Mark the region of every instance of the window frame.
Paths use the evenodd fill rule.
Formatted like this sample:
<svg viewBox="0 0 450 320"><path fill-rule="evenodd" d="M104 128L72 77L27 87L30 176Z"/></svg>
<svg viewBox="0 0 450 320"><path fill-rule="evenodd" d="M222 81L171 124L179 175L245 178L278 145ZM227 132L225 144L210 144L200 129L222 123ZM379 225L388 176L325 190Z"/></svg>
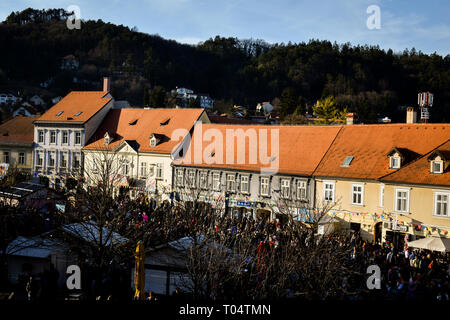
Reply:
<svg viewBox="0 0 450 320"><path fill-rule="evenodd" d="M250 192L250 185L249 183L250 179L249 175L241 175L240 178L240 192L244 194L249 194ZM246 186L245 191L244 188L241 186L243 186L244 183ZM243 178L247 179L244 182Z"/></svg>
<svg viewBox="0 0 450 320"><path fill-rule="evenodd" d="M307 200L307 181L303 180L297 180L296 183L296 196L297 200ZM301 191L299 195L299 190L304 190L304 197L301 196ZM303 188L302 186L303 184Z"/></svg>
<svg viewBox="0 0 450 320"><path fill-rule="evenodd" d="M364 204L364 184L360 183L352 183L351 188L351 205L363 206ZM356 195L359 194L361 202L360 203L354 202L354 196ZM355 187L360 188L361 188L361 190L355 192Z"/></svg>
<svg viewBox="0 0 450 320"><path fill-rule="evenodd" d="M26 153L24 152L19 152L18 155L18 164L21 165L25 165L26 163ZM22 156L23 154L23 158Z"/></svg>
<svg viewBox="0 0 450 320"><path fill-rule="evenodd" d="M9 164L10 162L10 151L3 151L3 163Z"/></svg>
<svg viewBox="0 0 450 320"><path fill-rule="evenodd" d="M437 161L433 160L432 162L431 160L431 173L435 174L439 174L443 173L443 161ZM439 165L439 171L436 171L434 167L435 165Z"/></svg>
<svg viewBox="0 0 450 320"><path fill-rule="evenodd" d="M57 134L56 130L50 130L50 139L49 144L52 145L56 145L57 143ZM52 138L54 137L54 141L51 140L53 140Z"/></svg>
<svg viewBox="0 0 450 320"><path fill-rule="evenodd" d="M237 175L228 173L227 175L226 173L226 188L228 192L235 192L236 190L236 176ZM232 182L232 188L230 188L229 183ZM230 177L234 179L231 180L229 179Z"/></svg>
<svg viewBox="0 0 450 320"><path fill-rule="evenodd" d="M395 188L394 193L395 191L394 198L394 211L400 213L409 213L410 211L410 206L409 202L410 198L410 189L400 188ZM406 206L405 210L399 210L399 208L397 206L399 198L398 197L398 193L401 192L405 192L406 194Z"/></svg>
<svg viewBox="0 0 450 320"><path fill-rule="evenodd" d="M433 215L434 217L443 218L450 218L450 208L449 210L450 204L450 191L435 191L433 195L433 204L434 202L433 209ZM447 197L446 204L446 213L444 214L437 214L437 203L438 205L437 198L439 196L445 196Z"/></svg>
<svg viewBox="0 0 450 320"><path fill-rule="evenodd" d="M401 162L400 157L396 157L392 156L390 158L390 169L398 169L400 168L400 164ZM398 161L397 162L397 166L394 166L394 160Z"/></svg>
<svg viewBox="0 0 450 320"><path fill-rule="evenodd" d="M45 134L44 130L40 129L38 131L38 143L43 144L45 144ZM41 133L42 135L42 141L41 138Z"/></svg>
<svg viewBox="0 0 450 320"><path fill-rule="evenodd" d="M384 208L384 198L385 186L384 184L380 184L379 195L379 206L380 208Z"/></svg>
<svg viewBox="0 0 450 320"><path fill-rule="evenodd" d="M69 134L68 130L63 130L62 133L61 144L64 145L68 145L69 143Z"/></svg>
<svg viewBox="0 0 450 320"><path fill-rule="evenodd" d="M260 195L263 196L269 196L270 194L270 178L268 177L260 177ZM267 185L267 189L267 193L263 193L263 181L264 181L267 180L267 184L265 182L264 185Z"/></svg>
<svg viewBox="0 0 450 320"><path fill-rule="evenodd" d="M192 169L191 169L189 170L188 171L188 180L189 178L188 184L190 188L196 188L196 170ZM191 176L192 174L192 178Z"/></svg>
<svg viewBox="0 0 450 320"><path fill-rule="evenodd" d="M142 177L146 177L147 175L147 162L140 162L139 173L141 178Z"/></svg>
<svg viewBox="0 0 450 320"><path fill-rule="evenodd" d="M199 188L202 189L207 189L208 183L208 173L205 171L199 171Z"/></svg>
<svg viewBox="0 0 450 320"><path fill-rule="evenodd" d="M288 199L290 198L291 188L291 179L285 178L281 178L280 181L280 194L283 199ZM286 182L287 182L287 186L283 184ZM286 190L287 188L287 192L282 191L285 190ZM286 193L288 194L285 194Z"/></svg>
<svg viewBox="0 0 450 320"><path fill-rule="evenodd" d="M212 189L216 191L219 191L220 190L221 182L221 177L220 172L213 172L212 175ZM218 181L218 186L216 187L215 183L216 179L215 181L215 176L218 176L217 183Z"/></svg>
<svg viewBox="0 0 450 320"><path fill-rule="evenodd" d="M155 178L158 179L163 179L164 174L163 173L163 163L156 163L155 168L156 166L155 173Z"/></svg>
<svg viewBox="0 0 450 320"><path fill-rule="evenodd" d="M323 181L323 200L326 202L331 202L331 203L335 202L335 188L336 182L334 181ZM326 198L327 191L331 191L325 187L328 185L330 185L332 186L331 193L332 196L330 200Z"/></svg>
<svg viewBox="0 0 450 320"><path fill-rule="evenodd" d="M74 138L74 145L79 146L77 145L82 145L82 136L81 131L75 131ZM77 142L77 139L79 135L79 142Z"/></svg>
<svg viewBox="0 0 450 320"><path fill-rule="evenodd" d="M184 170L179 168L176 171L176 185L181 187L184 186Z"/></svg>

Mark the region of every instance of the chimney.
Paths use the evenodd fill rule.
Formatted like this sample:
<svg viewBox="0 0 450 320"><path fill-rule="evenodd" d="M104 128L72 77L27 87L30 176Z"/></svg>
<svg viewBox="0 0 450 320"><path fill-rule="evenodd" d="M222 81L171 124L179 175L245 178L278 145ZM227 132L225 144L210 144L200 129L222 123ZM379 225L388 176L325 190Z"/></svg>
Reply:
<svg viewBox="0 0 450 320"><path fill-rule="evenodd" d="M108 77L104 77L103 80L103 91L108 92L110 92L110 78Z"/></svg>
<svg viewBox="0 0 450 320"><path fill-rule="evenodd" d="M353 125L355 121L356 115L356 113L347 113L346 116L346 124L349 125Z"/></svg>
<svg viewBox="0 0 450 320"><path fill-rule="evenodd" d="M408 107L407 110L406 119L406 123L408 124L417 123L417 113L413 107Z"/></svg>

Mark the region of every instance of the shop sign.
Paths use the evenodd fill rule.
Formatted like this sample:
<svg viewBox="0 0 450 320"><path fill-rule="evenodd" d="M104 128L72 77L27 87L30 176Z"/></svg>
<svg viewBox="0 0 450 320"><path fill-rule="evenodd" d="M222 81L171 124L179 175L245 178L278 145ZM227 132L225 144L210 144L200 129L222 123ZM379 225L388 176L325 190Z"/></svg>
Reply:
<svg viewBox="0 0 450 320"><path fill-rule="evenodd" d="M246 201L237 201L237 206L244 207L251 207L251 203Z"/></svg>

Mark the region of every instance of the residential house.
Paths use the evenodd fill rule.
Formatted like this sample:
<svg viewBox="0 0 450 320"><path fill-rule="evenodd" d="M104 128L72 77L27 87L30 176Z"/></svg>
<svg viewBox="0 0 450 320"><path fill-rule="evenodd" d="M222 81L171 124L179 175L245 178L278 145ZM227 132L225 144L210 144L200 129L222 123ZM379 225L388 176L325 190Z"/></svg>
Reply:
<svg viewBox="0 0 450 320"><path fill-rule="evenodd" d="M86 143L94 134L107 114L114 105L114 100L109 91L109 78L104 78L104 91L95 91L91 92L85 91L75 91L71 92L55 105L49 109L41 116L34 121L34 143L35 141L34 154L33 171L37 174L46 176L56 183L60 183L60 178L74 173L79 173L82 168L84 160L81 150Z"/></svg>
<svg viewBox="0 0 450 320"><path fill-rule="evenodd" d="M18 115L18 116L0 125L0 163L6 164L10 167L14 167L22 170L31 172L33 160L32 158L33 152L34 130L33 122L34 118Z"/></svg>
<svg viewBox="0 0 450 320"><path fill-rule="evenodd" d="M416 175L412 175L413 169L419 164L430 166L431 152L435 150L435 160L441 161L442 169L447 156L445 143L450 137L450 124L375 124L371 125L344 125L314 173L316 184L316 203L330 203L333 207L329 214L340 222L340 228L359 231L366 240L387 241L392 240L397 233L397 240L400 232L414 234L410 226L399 227L400 222L408 223L417 220L436 225L449 225L445 219L438 218L433 214L434 198L440 189L446 190L448 183L443 183L448 176L447 172L439 174L415 171ZM447 198L438 197L444 206ZM426 176L439 178L426 180ZM409 174L409 180L402 178ZM409 187L399 187L406 183Z"/></svg>
<svg viewBox="0 0 450 320"><path fill-rule="evenodd" d="M38 111L32 106L23 104L22 106L17 109L13 112L13 117L15 117L19 115L22 115L28 117L35 117L38 115Z"/></svg>
<svg viewBox="0 0 450 320"><path fill-rule="evenodd" d="M168 108L154 109L114 109L110 111L98 129L83 149L85 157L85 176L89 183L102 179L102 159L109 163L111 167L108 177L117 177L114 181L118 187L123 187L132 198L140 192L147 194L161 194L161 200L168 200L172 184L172 174L171 167L172 157L176 150L177 145L184 142L196 121L209 122L206 112L202 109L172 109ZM119 193L119 188L115 191Z"/></svg>
<svg viewBox="0 0 450 320"><path fill-rule="evenodd" d="M383 185L384 193L384 201L383 205L386 211L395 213L394 221L386 221L382 223L385 230L385 236L387 240L396 241L395 236L402 238L406 233L411 238L416 239L428 236L443 237L450 237L450 156L450 139L415 160L404 165L399 169L381 178L380 181ZM435 130L450 130L439 128ZM400 156L400 165L402 160Z"/></svg>
<svg viewBox="0 0 450 320"><path fill-rule="evenodd" d="M37 106L43 106L45 105L45 101L39 96L37 95L35 95L33 96L28 100L34 105Z"/></svg>
<svg viewBox="0 0 450 320"><path fill-rule="evenodd" d="M341 127L337 126L296 126L232 125L209 124L194 128L193 138L183 158L175 160L172 164L174 171L173 185L178 199L182 201L192 201L197 200L209 202L229 214L240 216L244 215L258 219L277 219L282 220L287 216L283 213L291 214L298 220L304 219L305 212L313 207L315 185L312 174L337 135ZM214 143L207 142L214 137Z"/></svg>

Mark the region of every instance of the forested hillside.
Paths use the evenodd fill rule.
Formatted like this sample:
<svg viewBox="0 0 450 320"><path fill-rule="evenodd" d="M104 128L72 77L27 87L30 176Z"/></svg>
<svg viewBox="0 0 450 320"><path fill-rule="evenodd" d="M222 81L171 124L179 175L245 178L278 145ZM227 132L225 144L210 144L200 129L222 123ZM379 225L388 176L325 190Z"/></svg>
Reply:
<svg viewBox="0 0 450 320"><path fill-rule="evenodd" d="M402 105L417 106L417 93L421 91L433 91L435 104L431 113L433 122L450 122L450 55L443 57L437 54L427 55L413 49L398 53L382 50L378 47L360 46L312 40L307 43L270 45L262 40L242 40L217 36L195 46L186 45L125 27L99 21L83 21L80 30L67 28L65 19L67 15L61 8L43 11L29 9L12 14L0 26L0 86L4 89L21 90L20 86L38 88L41 82L51 80L46 92L50 95L63 95L72 89L97 89L102 76L113 76L113 93L116 98L129 100L134 105L148 104L152 92L155 88L168 92L176 86L190 88L199 93L207 93L221 105L239 104L254 109L258 102L274 100L282 115L289 115L295 111L303 113L319 99L328 96L334 96L338 108L358 113L360 119L368 122L375 121L378 115L391 117L395 121L404 121L404 114L397 109ZM60 70L62 58L72 53L80 63L77 70Z"/></svg>

